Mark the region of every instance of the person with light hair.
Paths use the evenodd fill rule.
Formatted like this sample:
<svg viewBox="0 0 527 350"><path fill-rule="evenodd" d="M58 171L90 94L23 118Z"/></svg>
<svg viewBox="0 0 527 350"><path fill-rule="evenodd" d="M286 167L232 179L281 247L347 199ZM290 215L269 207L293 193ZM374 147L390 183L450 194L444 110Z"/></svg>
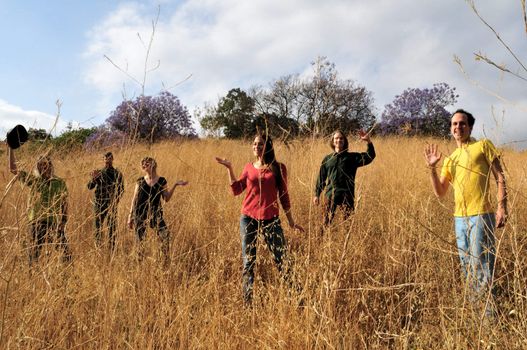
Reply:
<svg viewBox="0 0 527 350"><path fill-rule="evenodd" d="M476 140L470 136L475 122L474 115L460 108L452 114L451 121L451 133L457 144L456 150L444 160L440 174L436 171L442 156L436 144L426 145L424 152L425 161L430 170L430 176L433 189L437 197L444 197L451 183L453 187L455 207L454 218L457 247L462 269L472 293L473 299L482 299L485 293L492 293L492 288L495 260L495 229L505 226L507 218L507 194L504 174L500 160L500 155L491 141L487 139ZM494 211L490 198L490 185L491 175L496 179L498 199L496 212ZM493 316L494 312L493 305L488 303L485 311L487 316Z"/></svg>
<svg viewBox="0 0 527 350"><path fill-rule="evenodd" d="M63 261L68 262L72 259L65 232L65 228L68 218L68 191L65 181L54 174L54 169L53 164L49 156L41 156L38 160L33 174L27 172L22 170L18 170L14 150L8 146L9 169L12 174L16 175L19 180L30 188L29 202L28 205L29 237L30 243L28 249L30 266L38 260L43 246L46 241L52 241L55 237L58 241L55 247L63 249Z"/></svg>
<svg viewBox="0 0 527 350"><path fill-rule="evenodd" d="M132 200L130 211L128 218L128 225L131 230L135 227L136 237L139 243L139 257L142 258L144 251L143 242L146 236L147 222L151 228L155 230L161 241L162 246L161 249L164 256L164 264L168 267L169 259L169 248L170 236L168 228L164 219L161 198L166 202L170 201L177 186L186 186L189 182L180 180L175 182L169 190L167 179L157 174L157 164L154 158L146 157L141 160L141 167L145 175L137 179Z"/></svg>

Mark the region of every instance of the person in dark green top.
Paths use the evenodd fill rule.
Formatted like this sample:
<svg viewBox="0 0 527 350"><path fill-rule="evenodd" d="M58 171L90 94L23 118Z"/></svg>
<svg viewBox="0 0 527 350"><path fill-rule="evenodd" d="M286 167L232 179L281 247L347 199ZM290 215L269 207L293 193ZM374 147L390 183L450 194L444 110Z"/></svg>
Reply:
<svg viewBox="0 0 527 350"><path fill-rule="evenodd" d="M110 151L103 155L104 168L98 170L94 170L91 174L91 179L86 186L91 190L95 189L94 205L95 221L95 238L97 247L101 247L102 233L102 227L106 219L108 230L110 249L113 253L115 246L115 236L117 216L117 210L119 201L124 191L124 183L122 173L113 166L113 155Z"/></svg>
<svg viewBox="0 0 527 350"><path fill-rule="evenodd" d="M49 157L43 156L38 159L35 171L35 175L17 169L16 161L14 153L12 149L8 148L10 172L17 176L20 181L30 187L29 208L28 215L30 230L30 236L29 259L30 265L38 260L43 244L47 241L52 241L55 234L58 240L57 247L61 247L64 253L62 260L66 262L71 260L71 255L65 233L65 226L67 222L68 214L67 216L68 206L67 200L68 192L64 180L54 175L53 165Z"/></svg>
<svg viewBox="0 0 527 350"><path fill-rule="evenodd" d="M330 142L330 146L335 151L323 158L315 188L315 195L312 202L316 205L319 205L319 198L324 189L326 190L325 195L324 226L329 225L333 219L336 210L339 206L343 209L345 218L348 218L354 209L355 176L358 168L370 164L376 156L373 145L368 134L363 131L359 131L360 140L367 142L367 151L362 153L352 152L348 152L348 141L345 135L341 131L337 130L332 135Z"/></svg>

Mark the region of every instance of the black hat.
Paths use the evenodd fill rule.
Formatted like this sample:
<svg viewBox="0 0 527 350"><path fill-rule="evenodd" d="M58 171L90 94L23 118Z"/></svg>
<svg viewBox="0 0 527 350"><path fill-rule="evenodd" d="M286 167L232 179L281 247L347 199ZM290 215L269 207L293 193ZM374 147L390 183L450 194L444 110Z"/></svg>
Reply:
<svg viewBox="0 0 527 350"><path fill-rule="evenodd" d="M19 148L20 146L28 140L28 133L24 126L20 125L16 125L14 128L7 133L7 144L8 144L10 148L15 149Z"/></svg>

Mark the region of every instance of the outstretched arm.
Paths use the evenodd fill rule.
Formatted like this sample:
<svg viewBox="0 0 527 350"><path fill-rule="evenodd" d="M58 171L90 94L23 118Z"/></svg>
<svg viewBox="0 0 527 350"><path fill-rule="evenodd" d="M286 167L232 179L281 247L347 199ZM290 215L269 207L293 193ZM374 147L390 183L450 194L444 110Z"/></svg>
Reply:
<svg viewBox="0 0 527 350"><path fill-rule="evenodd" d="M170 190L168 190L167 185L165 185L162 194L165 201L165 202L169 202L170 198L171 199L175 189L178 186L185 186L189 183L187 181L179 180L174 184Z"/></svg>
<svg viewBox="0 0 527 350"><path fill-rule="evenodd" d="M370 135L361 129L359 132L359 136L360 140L366 142L367 144L367 151L365 152L360 153L360 158L358 166L365 166L369 164L374 160L376 156L375 149L372 142L371 143Z"/></svg>
<svg viewBox="0 0 527 350"><path fill-rule="evenodd" d="M237 180L232 168L232 163L228 160L225 158L215 157L215 160L220 164L226 167L228 171L228 173L230 184L234 183Z"/></svg>
<svg viewBox="0 0 527 350"><path fill-rule="evenodd" d="M499 158L495 158L491 165L491 170L496 180L497 184L498 207L496 214L496 226L499 228L504 226L507 219L508 214L507 205L507 192L505 180L505 177Z"/></svg>
<svg viewBox="0 0 527 350"><path fill-rule="evenodd" d="M437 174L436 167L439 162L441 158L441 154L438 150L438 146L433 144L426 146L424 152L425 160L427 165L430 169L431 173L431 181L434 191L435 195L438 197L443 197L446 193L449 187L449 183L447 179L443 177L441 177Z"/></svg>

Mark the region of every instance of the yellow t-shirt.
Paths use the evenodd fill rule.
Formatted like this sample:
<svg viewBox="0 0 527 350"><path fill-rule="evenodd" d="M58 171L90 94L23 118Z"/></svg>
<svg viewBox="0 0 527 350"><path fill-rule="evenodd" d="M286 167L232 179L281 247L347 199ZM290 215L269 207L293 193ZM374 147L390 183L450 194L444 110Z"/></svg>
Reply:
<svg viewBox="0 0 527 350"><path fill-rule="evenodd" d="M441 173L441 176L448 180L454 188L455 208L454 216L458 217L463 216L468 216L479 215L493 212L490 200L491 163L500 156L491 141L484 139L478 141L471 139L468 144L459 147L448 157L444 161Z"/></svg>

